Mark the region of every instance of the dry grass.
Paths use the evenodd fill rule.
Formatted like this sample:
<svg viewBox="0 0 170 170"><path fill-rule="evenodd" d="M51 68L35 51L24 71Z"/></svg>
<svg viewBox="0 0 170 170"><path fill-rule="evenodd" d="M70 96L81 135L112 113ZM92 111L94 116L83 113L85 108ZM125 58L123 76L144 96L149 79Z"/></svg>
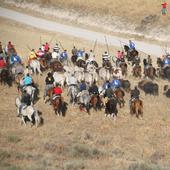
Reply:
<svg viewBox="0 0 170 170"><path fill-rule="evenodd" d="M48 6L48 7L52 6L56 8L62 8L66 10L72 10L77 11L81 13L81 15L89 15L89 14L102 16L104 15L117 16L122 18L127 19L133 22L138 22L142 20L145 16L156 14L156 15L160 15L161 9L161 1L159 0L128 0L130 1L122 0L104 0L106 1L90 0L86 1L80 0L63 0L65 1L57 0L39 0L35 1L31 0L24 0L27 2L32 3L32 2L40 4L44 6ZM164 19L167 20L167 19L168 18Z"/></svg>
<svg viewBox="0 0 170 170"><path fill-rule="evenodd" d="M118 117L116 122L110 119L104 117L104 111L98 112L91 111L90 117L86 113L78 111L78 107L69 106L68 111L65 118L57 117L54 113L51 106L45 105L42 99L44 87L44 80L46 73L42 77L34 76L35 82L40 84L40 99L35 106L42 111L42 116L44 119L44 125L38 128L28 126L26 127L20 125L20 121L16 116L16 109L14 103L15 98L17 95L17 89L15 86L11 88L0 86L1 97L0 98L0 150L0 167L8 168L8 167L24 169L67 169L75 168L80 169L85 167L86 170L109 170L111 169L126 170L133 164L141 164L143 161L147 166L150 162L160 164L160 167L168 166L170 163L170 130L169 105L169 99L165 98L162 94L163 85L168 82L161 80L156 81L160 87L160 93L159 97L145 96L142 91L141 95L144 101L144 119L140 120L130 116L128 107L129 93L125 97L126 103L125 108L119 110ZM53 35L55 39L60 40L66 49L71 50L73 43L80 48L86 47L87 51L93 46L93 43L65 35L46 32L25 26L21 24L6 20L0 18L1 25L0 32L1 41L5 43L11 40L15 45L19 54L25 59L29 53L26 44L37 49L39 48L40 35L44 42L50 40ZM96 50L96 59L101 62L101 55L105 49L105 46L97 45ZM132 87L140 80L134 78L129 75L128 79L132 81ZM111 47L111 53L114 54L118 49ZM64 90L64 97L66 101L70 101L66 95L66 90ZM136 165L132 167L141 167ZM55 41L51 43L54 45Z"/></svg>

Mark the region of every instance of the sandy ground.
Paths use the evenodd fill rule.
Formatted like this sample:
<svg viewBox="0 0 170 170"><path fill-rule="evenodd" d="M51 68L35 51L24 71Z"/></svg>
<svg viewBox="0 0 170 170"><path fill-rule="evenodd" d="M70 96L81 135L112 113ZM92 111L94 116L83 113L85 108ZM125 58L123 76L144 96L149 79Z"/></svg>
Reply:
<svg viewBox="0 0 170 170"><path fill-rule="evenodd" d="M92 110L90 116L83 112L79 111L77 106L73 107L70 104L65 118L57 117L50 106L44 103L42 98L44 87L44 80L46 73L44 73L42 77L34 76L34 80L40 85L40 98L36 106L42 113L44 120L44 125L38 128L28 126L26 127L20 125L19 118L16 117L15 99L17 92L15 85L11 88L0 86L0 130L0 166L3 169L15 168L26 169L80 169L83 167L88 170L101 170L105 169L110 170L116 169L121 170L130 169L127 167L142 163L146 166L154 164L161 167L166 166L170 168L170 118L169 116L170 112L169 108L170 100L162 95L163 86L168 81L157 80L160 88L160 97L146 96L142 93L141 95L144 102L144 118L139 120L129 115L128 102L129 94L126 94L126 103L125 108L119 110L118 117L115 123L112 119L104 118L104 111L96 112ZM51 45L55 44L55 40L60 40L65 48L70 51L74 43L77 47L89 49L94 45L90 42L50 32L46 32L7 20L0 18L1 27L0 28L0 34L1 40L4 44L10 40L14 43L19 54L26 60L28 53L27 45L36 49L40 46L40 35L44 42L49 41L53 37L55 37ZM97 45L96 50L96 57L99 62L100 57L106 47ZM133 79L130 74L128 78L134 86L140 79ZM69 102L68 98L64 90L65 101ZM114 54L118 49L110 48Z"/></svg>

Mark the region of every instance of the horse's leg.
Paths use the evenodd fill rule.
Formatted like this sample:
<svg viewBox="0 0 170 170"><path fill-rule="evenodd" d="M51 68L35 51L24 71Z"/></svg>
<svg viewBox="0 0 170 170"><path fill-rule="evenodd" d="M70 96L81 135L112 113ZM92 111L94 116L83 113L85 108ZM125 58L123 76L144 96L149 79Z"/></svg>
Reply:
<svg viewBox="0 0 170 170"><path fill-rule="evenodd" d="M26 127L26 123L23 115L21 119L23 119L21 121L21 125L23 123Z"/></svg>

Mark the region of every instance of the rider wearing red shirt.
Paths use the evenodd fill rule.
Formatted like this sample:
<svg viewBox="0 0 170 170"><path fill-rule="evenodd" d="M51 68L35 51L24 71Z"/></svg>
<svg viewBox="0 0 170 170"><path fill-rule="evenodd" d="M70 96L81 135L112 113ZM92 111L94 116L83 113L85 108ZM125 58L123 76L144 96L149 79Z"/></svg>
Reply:
<svg viewBox="0 0 170 170"><path fill-rule="evenodd" d="M36 54L38 58L42 58L44 55L44 53L41 49L40 47L39 49L36 53Z"/></svg>
<svg viewBox="0 0 170 170"><path fill-rule="evenodd" d="M59 96L61 96L62 92L62 90L59 86L59 84L55 84L57 85L53 88L53 94Z"/></svg>
<svg viewBox="0 0 170 170"><path fill-rule="evenodd" d="M0 68L2 68L6 67L6 64L4 60L2 59L4 58L0 58Z"/></svg>
<svg viewBox="0 0 170 170"><path fill-rule="evenodd" d="M50 48L49 49L49 45L46 41L45 47L44 45L45 52L48 52Z"/></svg>

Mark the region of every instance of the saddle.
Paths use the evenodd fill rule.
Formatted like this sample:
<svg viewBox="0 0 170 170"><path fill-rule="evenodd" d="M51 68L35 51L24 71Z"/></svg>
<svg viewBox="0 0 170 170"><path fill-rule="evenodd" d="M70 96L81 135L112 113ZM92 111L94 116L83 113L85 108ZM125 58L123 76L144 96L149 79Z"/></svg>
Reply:
<svg viewBox="0 0 170 170"><path fill-rule="evenodd" d="M61 99L61 95L54 95L52 98L52 100L56 100L54 99L59 98Z"/></svg>
<svg viewBox="0 0 170 170"><path fill-rule="evenodd" d="M26 105L21 105L19 108L19 114L21 114L21 110L25 110L28 106L25 104Z"/></svg>

